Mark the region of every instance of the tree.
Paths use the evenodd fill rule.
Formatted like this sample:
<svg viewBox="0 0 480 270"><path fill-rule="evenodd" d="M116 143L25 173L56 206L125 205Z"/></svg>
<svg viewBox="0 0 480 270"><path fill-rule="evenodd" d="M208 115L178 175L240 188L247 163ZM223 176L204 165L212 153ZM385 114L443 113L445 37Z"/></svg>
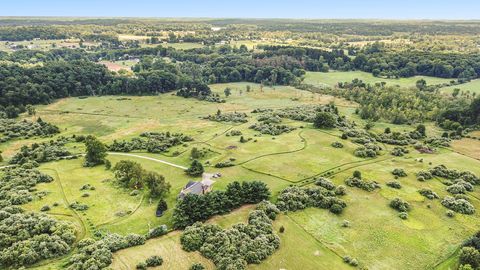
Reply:
<svg viewBox="0 0 480 270"><path fill-rule="evenodd" d="M421 124L420 124L416 127L416 131L419 132L424 138L426 135L426 129L425 125Z"/></svg>
<svg viewBox="0 0 480 270"><path fill-rule="evenodd" d="M231 94L231 89L228 87L224 89L224 93L226 97L230 96Z"/></svg>
<svg viewBox="0 0 480 270"><path fill-rule="evenodd" d="M336 118L332 113L326 112L319 112L316 116L314 120L314 127L319 128L331 128L335 127L336 123L337 123Z"/></svg>
<svg viewBox="0 0 480 270"><path fill-rule="evenodd" d="M26 109L28 113L29 117L30 116L36 115L36 111L35 107L29 104L26 107Z"/></svg>
<svg viewBox="0 0 480 270"><path fill-rule="evenodd" d="M144 174L143 180L145 184L148 188L150 192L151 197L158 198L164 198L166 195L170 190L171 185L167 182L166 182L164 177L161 175L155 172L148 172Z"/></svg>
<svg viewBox="0 0 480 270"><path fill-rule="evenodd" d="M353 177L360 179L362 178L361 172L357 170L356 169L353 173Z"/></svg>
<svg viewBox="0 0 480 270"><path fill-rule="evenodd" d="M85 167L92 167L101 164L103 164L107 155L107 150L106 146L95 137L91 135L90 135L85 138L86 154L84 164Z"/></svg>
<svg viewBox="0 0 480 270"><path fill-rule="evenodd" d="M139 163L127 160L121 160L114 166L113 171L116 179L120 185L124 187L135 188L139 188L142 186L144 174L145 174L144 170Z"/></svg>
<svg viewBox="0 0 480 270"><path fill-rule="evenodd" d="M480 252L476 249L473 247L463 247L461 250L460 259L460 263L463 264L468 264L474 268L475 269L477 269L480 265Z"/></svg>
<svg viewBox="0 0 480 270"><path fill-rule="evenodd" d="M424 90L426 88L427 84L426 80L422 79L418 80L417 79L416 85L417 89L422 90Z"/></svg>
<svg viewBox="0 0 480 270"><path fill-rule="evenodd" d="M196 177L202 175L204 171L204 169L201 163L197 160L193 160L190 167L185 171L188 175Z"/></svg>

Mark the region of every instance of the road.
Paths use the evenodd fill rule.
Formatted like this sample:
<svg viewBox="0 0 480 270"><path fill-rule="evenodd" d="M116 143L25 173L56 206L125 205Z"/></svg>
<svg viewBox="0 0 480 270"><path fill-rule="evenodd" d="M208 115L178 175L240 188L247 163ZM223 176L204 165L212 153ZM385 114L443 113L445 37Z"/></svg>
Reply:
<svg viewBox="0 0 480 270"><path fill-rule="evenodd" d="M143 156L134 154L127 153L109 152L108 153L109 155L128 156L132 157L145 159L161 163L174 167L185 170L187 169L186 167L169 162L162 160L150 157Z"/></svg>
<svg viewBox="0 0 480 270"><path fill-rule="evenodd" d="M126 156L138 158L149 160L161 163L174 167L184 170L188 169L186 167L179 165L166 161L150 157L143 156L134 154L126 153L112 152L108 152L109 155L124 156ZM3 169L15 166L16 165L8 165L4 166L0 166L0 170Z"/></svg>

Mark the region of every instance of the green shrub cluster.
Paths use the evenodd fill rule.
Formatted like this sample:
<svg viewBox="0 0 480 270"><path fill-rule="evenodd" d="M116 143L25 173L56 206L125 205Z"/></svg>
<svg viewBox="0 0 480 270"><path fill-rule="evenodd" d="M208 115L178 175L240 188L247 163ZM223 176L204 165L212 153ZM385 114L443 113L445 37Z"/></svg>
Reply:
<svg viewBox="0 0 480 270"><path fill-rule="evenodd" d="M243 133L239 130L230 130L230 131L226 133L227 138L229 136L241 136L242 134Z"/></svg>
<svg viewBox="0 0 480 270"><path fill-rule="evenodd" d="M449 196L445 196L441 203L443 206L458 213L470 215L475 213L475 209L473 205L465 199L463 198L453 197Z"/></svg>
<svg viewBox="0 0 480 270"><path fill-rule="evenodd" d="M440 198L439 197L438 194L431 190L432 189L424 188L423 188L418 191L422 196L423 196L431 200Z"/></svg>
<svg viewBox="0 0 480 270"><path fill-rule="evenodd" d="M416 173L416 177L418 181L422 181L422 182L426 180L429 180L433 178L433 176L430 171L421 170Z"/></svg>
<svg viewBox="0 0 480 270"><path fill-rule="evenodd" d="M148 267L154 267L159 266L163 264L163 258L159 256L155 255L153 255L146 259L145 262L138 263L136 266L136 269L146 270Z"/></svg>
<svg viewBox="0 0 480 270"><path fill-rule="evenodd" d="M467 239L462 245L462 247L459 260L460 266L458 269L465 270L471 270L480 268L480 232L477 232L475 235Z"/></svg>
<svg viewBox="0 0 480 270"><path fill-rule="evenodd" d="M210 115L203 117L203 119L219 122L224 122L241 123L245 123L249 121L247 119L248 117L246 113L232 112L234 113L223 113L219 110L216 114Z"/></svg>
<svg viewBox="0 0 480 270"><path fill-rule="evenodd" d="M403 147L394 147L390 153L391 155L396 156L403 156L408 153L409 153L409 150L407 148Z"/></svg>
<svg viewBox="0 0 480 270"><path fill-rule="evenodd" d="M335 148L342 148L345 146L341 143L336 141L332 143L331 146Z"/></svg>
<svg viewBox="0 0 480 270"><path fill-rule="evenodd" d="M48 142L39 143L35 143L30 146L23 145L20 150L13 156L9 162L11 164L18 164L20 165L28 163L36 166L41 163L58 160L68 157L73 155L65 148L65 144L68 142L68 138L61 137L56 140L52 140Z"/></svg>
<svg viewBox="0 0 480 270"><path fill-rule="evenodd" d="M389 203L390 207L400 212L407 212L411 210L411 207L409 203L400 198L395 198Z"/></svg>
<svg viewBox="0 0 480 270"><path fill-rule="evenodd" d="M296 128L285 125L281 125L272 123L259 122L250 126L249 128L259 132L263 134L267 134L275 136L295 130L295 129Z"/></svg>
<svg viewBox="0 0 480 270"><path fill-rule="evenodd" d="M141 136L134 138L129 141L120 141L114 140L112 144L108 146L108 150L115 152L123 152L138 151L142 150L151 153L160 153L168 151L171 147L179 145L194 140L189 136L185 135L181 133L159 132L146 132L139 135Z"/></svg>
<svg viewBox="0 0 480 270"><path fill-rule="evenodd" d="M402 187L401 183L397 181L390 181L386 183L386 185L392 188L399 189L403 188Z"/></svg>
<svg viewBox="0 0 480 270"><path fill-rule="evenodd" d="M53 178L35 169L26 169L19 167L21 168L13 168L5 170L3 174L0 177L0 209L12 205L18 205L25 204L33 200L36 194L32 192L38 183L45 183L52 182Z"/></svg>
<svg viewBox="0 0 480 270"><path fill-rule="evenodd" d="M303 188L295 186L285 188L281 191L277 199L277 207L282 211L296 211L304 209L310 207L315 207L325 209L329 209L331 213L340 214L347 205L343 200L336 197L335 190L329 190L320 186L316 188Z"/></svg>
<svg viewBox="0 0 480 270"><path fill-rule="evenodd" d="M392 175L399 177L406 177L407 175L408 174L404 171L405 170L400 168L395 168L392 172L391 171Z"/></svg>
<svg viewBox="0 0 480 270"><path fill-rule="evenodd" d="M438 165L428 171L434 176L441 177L446 179L453 180L460 179L465 181L473 185L477 185L480 184L480 179L476 175L471 172L467 171L459 171L455 169L448 169L446 166L442 165Z"/></svg>
<svg viewBox="0 0 480 270"><path fill-rule="evenodd" d="M183 249L190 252L194 251L198 251L205 257L212 260L218 269L236 269L241 270L246 268L248 264L257 264L269 257L280 245L280 240L273 230L272 221L266 212L262 210L256 209L249 214L248 220L248 224L237 224L229 229L223 229L219 226L215 224L203 224L198 222L186 228L182 234L180 239ZM275 209L273 205L268 209Z"/></svg>
<svg viewBox="0 0 480 270"><path fill-rule="evenodd" d="M129 234L125 236L122 236L118 234L107 234L100 240L96 240L89 238L82 239L78 243L76 253L69 258L67 265L67 270L101 269L108 267L112 261L112 253L119 250L144 244L146 240L145 236L134 234Z"/></svg>
<svg viewBox="0 0 480 270"><path fill-rule="evenodd" d="M0 143L8 141L12 139L19 138L30 138L36 136L45 137L50 136L56 134L60 132L58 127L49 123L45 122L40 118L37 119L37 121L33 122L26 120L18 121L11 119L0 119L0 134L2 135L0 138Z"/></svg>
<svg viewBox="0 0 480 270"><path fill-rule="evenodd" d="M2 207L0 211L0 233L1 237L0 246L0 268L14 267L18 268L30 265L42 260L58 257L67 254L71 249L76 237L74 228L69 224L58 221L44 214L30 213L25 213L20 208L14 207Z"/></svg>
<svg viewBox="0 0 480 270"><path fill-rule="evenodd" d="M360 178L355 177L351 177L345 180L345 184L350 187L356 187L364 190L370 192L376 190L374 189L380 188L380 185L375 181L369 181L363 180Z"/></svg>

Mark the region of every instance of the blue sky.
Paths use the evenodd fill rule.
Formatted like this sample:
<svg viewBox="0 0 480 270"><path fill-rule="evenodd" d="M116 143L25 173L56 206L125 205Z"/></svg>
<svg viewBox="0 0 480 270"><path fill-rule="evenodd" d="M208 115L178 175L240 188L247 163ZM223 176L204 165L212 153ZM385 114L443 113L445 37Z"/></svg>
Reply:
<svg viewBox="0 0 480 270"><path fill-rule="evenodd" d="M480 0L233 0L105 0L2 0L0 4L0 16L80 16L97 17L101 16L140 17L207 17L236 18L374 18L397 19L480 19Z"/></svg>

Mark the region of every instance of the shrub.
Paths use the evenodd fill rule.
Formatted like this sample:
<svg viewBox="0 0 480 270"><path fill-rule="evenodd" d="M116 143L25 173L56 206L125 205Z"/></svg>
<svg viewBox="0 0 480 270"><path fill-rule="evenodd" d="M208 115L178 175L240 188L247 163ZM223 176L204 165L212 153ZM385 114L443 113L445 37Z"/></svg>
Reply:
<svg viewBox="0 0 480 270"><path fill-rule="evenodd" d="M217 225L211 224L206 225L199 222L187 227L183 232L180 239L183 249L187 251L199 251L205 257L212 260L218 269L236 269L241 270L246 268L247 264L257 264L266 259L280 246L280 240L273 230L272 221L263 210L254 210L249 215L247 224L237 224L227 230L223 229Z"/></svg>
<svg viewBox="0 0 480 270"><path fill-rule="evenodd" d="M402 177L406 177L407 175L407 173L402 169L397 168L393 170L392 173L395 176Z"/></svg>
<svg viewBox="0 0 480 270"><path fill-rule="evenodd" d="M408 213L406 212L401 212L397 215L402 219L404 219L404 220L408 218Z"/></svg>
<svg viewBox="0 0 480 270"><path fill-rule="evenodd" d="M205 268L202 264L198 263L194 263L189 269L190 270L204 270Z"/></svg>
<svg viewBox="0 0 480 270"><path fill-rule="evenodd" d="M410 205L409 203L405 201L400 198L395 198L389 203L390 207L400 212L406 212L410 211Z"/></svg>
<svg viewBox="0 0 480 270"><path fill-rule="evenodd" d="M369 192L373 191L378 188L380 188L380 186L377 182L373 181L365 181L361 179L354 177L352 177L347 179L346 178L345 183L346 185L352 187L356 187L364 190Z"/></svg>
<svg viewBox="0 0 480 270"><path fill-rule="evenodd" d="M402 186L401 186L400 182L396 181L389 181L391 182L387 182L386 185L393 188L397 189L401 189Z"/></svg>
<svg viewBox="0 0 480 270"><path fill-rule="evenodd" d="M160 256L154 255L146 259L145 263L147 267L152 267L159 266L163 264L163 260Z"/></svg>
<svg viewBox="0 0 480 270"><path fill-rule="evenodd" d="M475 209L473 205L466 200L464 199L458 199L453 197L447 196L441 201L441 204L445 207L458 213L470 215L475 213Z"/></svg>
<svg viewBox="0 0 480 270"><path fill-rule="evenodd" d="M326 178L320 177L315 180L315 185L320 186L328 190L334 190L336 188L334 184L328 179Z"/></svg>
<svg viewBox="0 0 480 270"><path fill-rule="evenodd" d="M333 142L331 145L332 147L337 148L343 148L344 146L342 143L338 142Z"/></svg>
<svg viewBox="0 0 480 270"><path fill-rule="evenodd" d="M435 192L430 189L426 188L422 188L422 189L418 191L421 195L431 200L436 199L440 198L439 197Z"/></svg>
<svg viewBox="0 0 480 270"><path fill-rule="evenodd" d="M137 270L146 270L147 268L147 266L145 262L141 262L137 264L136 267Z"/></svg>
<svg viewBox="0 0 480 270"><path fill-rule="evenodd" d="M149 230L146 237L147 237L147 239L155 238L166 234L168 231L168 229L166 225L161 225L156 227L155 227Z"/></svg>

